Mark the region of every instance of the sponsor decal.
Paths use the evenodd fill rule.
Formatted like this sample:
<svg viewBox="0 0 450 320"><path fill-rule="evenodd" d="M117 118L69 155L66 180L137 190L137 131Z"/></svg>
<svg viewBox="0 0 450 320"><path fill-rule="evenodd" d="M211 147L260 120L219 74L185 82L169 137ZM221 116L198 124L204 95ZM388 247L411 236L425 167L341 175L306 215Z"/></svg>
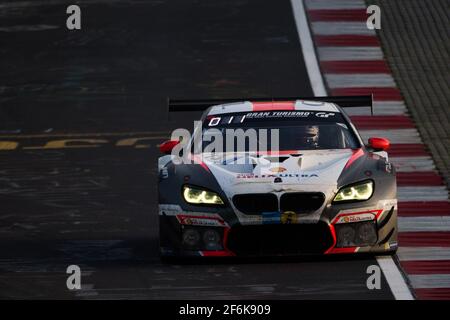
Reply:
<svg viewBox="0 0 450 320"><path fill-rule="evenodd" d="M316 174L286 174L288 173L282 174L263 174L259 175L251 173L241 173L236 175L237 180L238 179L257 179L278 178L309 178L320 177Z"/></svg>
<svg viewBox="0 0 450 320"><path fill-rule="evenodd" d="M284 224L290 224L297 223L297 216L295 212L291 211L286 211L281 214L281 223Z"/></svg>
<svg viewBox="0 0 450 320"><path fill-rule="evenodd" d="M214 127L220 125L230 125L234 124L243 123L247 120L252 119L260 119L283 118L306 118L311 116L315 114L318 118L327 118L335 115L335 113L329 112L322 112L300 111L261 111L257 112L250 112L246 114L242 115L238 115L214 116L209 116L206 118L208 127Z"/></svg>
<svg viewBox="0 0 450 320"><path fill-rule="evenodd" d="M317 112L316 115L316 117L323 118L330 118L328 117L332 116L330 117L335 116L335 113L329 112L330 113L324 112Z"/></svg>
<svg viewBox="0 0 450 320"><path fill-rule="evenodd" d="M262 214L262 218L263 224L291 224L298 223L297 218L297 214L293 211L286 211L281 213L281 212L276 211L274 212L263 212Z"/></svg>
<svg viewBox="0 0 450 320"><path fill-rule="evenodd" d="M160 171L160 177L163 179L167 179L169 176L167 168L162 168Z"/></svg>
<svg viewBox="0 0 450 320"><path fill-rule="evenodd" d="M297 111L268 111L266 112L257 112L247 113L245 117L247 119L252 119L271 118L283 118L304 117L309 117L312 113L313 112Z"/></svg>
<svg viewBox="0 0 450 320"><path fill-rule="evenodd" d="M375 216L373 214L369 213L365 214L363 214L349 215L341 216L336 222L336 224L345 223L359 222L366 221L374 220Z"/></svg>
<svg viewBox="0 0 450 320"><path fill-rule="evenodd" d="M349 213L341 213L339 214L333 219L332 224L350 223L377 220L378 218L381 214L383 210L381 209L379 210L374 210L357 212Z"/></svg>
<svg viewBox="0 0 450 320"><path fill-rule="evenodd" d="M389 242L391 243L387 243L389 247L388 249L394 249L398 247L398 243L396 242Z"/></svg>
<svg viewBox="0 0 450 320"><path fill-rule="evenodd" d="M281 216L280 212L275 211L273 212L262 212L262 223L265 224L279 224L281 221Z"/></svg>
<svg viewBox="0 0 450 320"><path fill-rule="evenodd" d="M187 215L181 214L183 215L177 215L176 217L180 224L187 225L207 226L214 227L226 227L227 225L223 219L216 215L217 216L195 216Z"/></svg>

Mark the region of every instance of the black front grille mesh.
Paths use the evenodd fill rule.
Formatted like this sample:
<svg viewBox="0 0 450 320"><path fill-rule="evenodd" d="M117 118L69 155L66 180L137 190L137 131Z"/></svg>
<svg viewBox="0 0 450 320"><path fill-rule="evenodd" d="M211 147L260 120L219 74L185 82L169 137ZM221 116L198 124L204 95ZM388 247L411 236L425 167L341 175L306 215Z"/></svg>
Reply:
<svg viewBox="0 0 450 320"><path fill-rule="evenodd" d="M283 193L280 199L280 208L278 203L278 199L276 195L271 193L251 194L238 194L233 197L233 202L238 210L246 214L256 215L265 212L281 211L282 212L291 211L298 214L314 212L322 206L325 200L325 197L323 193L313 193L298 192L294 193Z"/></svg>
<svg viewBox="0 0 450 320"><path fill-rule="evenodd" d="M286 193L281 196L280 203L280 211L284 212L287 211L292 211L298 213L309 213L318 210L322 205L324 203L325 197L323 193Z"/></svg>
<svg viewBox="0 0 450 320"><path fill-rule="evenodd" d="M233 202L237 209L246 214L260 214L263 212L267 212L278 211L278 200L276 194L267 193L265 194L241 194L233 196Z"/></svg>

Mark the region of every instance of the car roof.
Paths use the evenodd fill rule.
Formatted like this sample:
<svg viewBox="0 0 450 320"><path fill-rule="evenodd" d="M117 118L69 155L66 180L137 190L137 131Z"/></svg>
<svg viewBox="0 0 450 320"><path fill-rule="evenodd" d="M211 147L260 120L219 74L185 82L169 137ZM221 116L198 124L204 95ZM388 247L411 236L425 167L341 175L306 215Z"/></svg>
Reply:
<svg viewBox="0 0 450 320"><path fill-rule="evenodd" d="M206 115L215 115L231 113L248 112L275 111L279 110L288 111L320 111L341 113L340 109L333 103L316 101L298 100L294 101L273 101L255 102L247 101L223 104L210 107Z"/></svg>

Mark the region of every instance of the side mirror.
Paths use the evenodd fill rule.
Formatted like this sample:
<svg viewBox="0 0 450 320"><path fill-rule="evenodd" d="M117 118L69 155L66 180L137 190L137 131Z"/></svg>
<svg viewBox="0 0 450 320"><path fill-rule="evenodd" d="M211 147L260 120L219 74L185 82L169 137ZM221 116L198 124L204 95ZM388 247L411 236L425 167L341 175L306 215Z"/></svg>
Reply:
<svg viewBox="0 0 450 320"><path fill-rule="evenodd" d="M390 146L390 142L389 140L384 138L373 137L368 139L368 146L375 150L376 151L386 151Z"/></svg>
<svg viewBox="0 0 450 320"><path fill-rule="evenodd" d="M177 140L168 140L160 144L159 148L161 153L166 154L171 154L172 151L175 146L181 142Z"/></svg>

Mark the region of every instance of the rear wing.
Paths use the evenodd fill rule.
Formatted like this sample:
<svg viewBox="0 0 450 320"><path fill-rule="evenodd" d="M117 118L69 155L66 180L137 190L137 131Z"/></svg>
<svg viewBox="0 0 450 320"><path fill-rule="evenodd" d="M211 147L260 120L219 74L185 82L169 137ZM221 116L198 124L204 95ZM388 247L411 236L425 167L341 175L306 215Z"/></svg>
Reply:
<svg viewBox="0 0 450 320"><path fill-rule="evenodd" d="M371 114L373 117L373 95L367 95L363 96L335 96L313 97L284 97L256 98L248 97L242 98L220 99L190 100L181 100L168 98L167 103L169 112L180 112L203 111L212 106L216 105L246 101L259 102L267 102L304 100L328 102L336 104L342 108L357 108L365 107L370 108Z"/></svg>

